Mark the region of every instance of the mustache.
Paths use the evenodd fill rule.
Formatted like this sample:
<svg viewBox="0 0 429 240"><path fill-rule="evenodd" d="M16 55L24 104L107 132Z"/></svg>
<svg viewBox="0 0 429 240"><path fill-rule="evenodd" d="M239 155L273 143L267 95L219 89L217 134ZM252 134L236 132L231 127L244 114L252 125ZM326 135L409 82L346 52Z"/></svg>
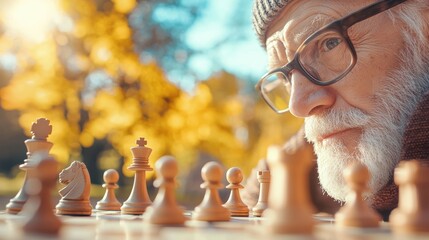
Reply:
<svg viewBox="0 0 429 240"><path fill-rule="evenodd" d="M350 128L359 128L363 127L369 123L370 117L361 110L356 108L344 109L335 109L331 108L325 112L320 115L308 117L305 120L305 135L308 141L315 143L322 136L327 135L332 133Z"/></svg>

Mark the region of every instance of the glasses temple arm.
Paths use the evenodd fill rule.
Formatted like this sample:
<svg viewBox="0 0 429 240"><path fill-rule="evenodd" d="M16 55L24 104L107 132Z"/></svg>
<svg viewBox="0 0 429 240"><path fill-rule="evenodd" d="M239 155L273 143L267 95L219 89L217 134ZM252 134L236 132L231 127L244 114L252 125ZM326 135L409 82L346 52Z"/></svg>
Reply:
<svg viewBox="0 0 429 240"><path fill-rule="evenodd" d="M341 20L342 26L346 29L356 23L371 17L375 15L391 8L403 2L408 1L406 0L388 0L384 1L381 1L368 6L357 11L351 15L345 17Z"/></svg>

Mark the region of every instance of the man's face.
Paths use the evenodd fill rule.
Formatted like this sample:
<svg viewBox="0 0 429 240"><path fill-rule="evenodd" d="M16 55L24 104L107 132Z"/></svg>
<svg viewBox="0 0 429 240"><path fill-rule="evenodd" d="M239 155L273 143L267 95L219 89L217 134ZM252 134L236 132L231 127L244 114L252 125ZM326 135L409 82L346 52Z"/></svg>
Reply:
<svg viewBox="0 0 429 240"><path fill-rule="evenodd" d="M401 140L406 117L401 112L411 112L403 110L403 103L407 101L407 96L412 95L414 90L403 90L403 85L410 85L408 80L398 79L403 62L401 56L405 47L404 39L401 33L401 26L399 22L393 22L384 12L373 17L356 24L349 29L348 33L357 53L357 63L351 72L339 82L325 87L313 84L298 71L294 70L291 77L291 97L289 107L291 113L295 116L305 118L306 135L309 141L313 142L318 159L319 179L325 190L336 199L344 200L347 192L342 175L344 169L352 160L358 160L367 165L372 175L370 187L373 194L382 188L388 181L399 157ZM270 69L277 68L291 61L297 48L309 35L330 22L353 12L373 2L365 0L357 1L322 1L300 0L292 2L270 27L267 36L267 49Z"/></svg>

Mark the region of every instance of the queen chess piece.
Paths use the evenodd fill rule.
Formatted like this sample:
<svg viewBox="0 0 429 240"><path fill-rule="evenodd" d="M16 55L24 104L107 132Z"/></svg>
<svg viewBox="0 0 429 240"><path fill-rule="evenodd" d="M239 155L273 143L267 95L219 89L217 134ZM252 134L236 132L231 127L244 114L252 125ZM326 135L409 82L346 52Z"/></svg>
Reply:
<svg viewBox="0 0 429 240"><path fill-rule="evenodd" d="M6 206L6 212L10 214L18 214L22 209L24 205L28 199L28 195L25 191L26 186L28 181L28 172L32 170L34 166L33 154L37 152L44 152L49 153L53 145L51 142L47 141L47 137L52 133L52 127L49 120L45 118L40 118L33 122L31 128L32 138L28 139L24 142L26 146L27 150L27 159L23 160L25 162L18 167L26 172L23 185L15 197L9 201L9 202Z"/></svg>
<svg viewBox="0 0 429 240"><path fill-rule="evenodd" d="M148 195L147 189L146 176L146 171L152 171L153 169L149 166L148 159L153 149L146 147L147 141L143 138L141 138L135 142L138 146L130 148L134 157L133 162L128 168L130 170L135 171L134 184L131 193L129 197L123 204L121 208L121 214L139 215L144 213L147 207L153 204Z"/></svg>

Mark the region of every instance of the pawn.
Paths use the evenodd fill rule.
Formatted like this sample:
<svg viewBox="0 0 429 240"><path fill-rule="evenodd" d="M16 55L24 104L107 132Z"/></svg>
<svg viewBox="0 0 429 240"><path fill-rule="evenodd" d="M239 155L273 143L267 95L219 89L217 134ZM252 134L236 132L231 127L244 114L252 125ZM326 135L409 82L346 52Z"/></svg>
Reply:
<svg viewBox="0 0 429 240"><path fill-rule="evenodd" d="M345 204L335 215L335 222L337 226L342 227L377 228L382 217L367 205L363 198L363 193L367 190L369 181L371 176L366 166L358 162L354 162L344 170L343 174L350 191L346 198L347 200Z"/></svg>
<svg viewBox="0 0 429 240"><path fill-rule="evenodd" d="M178 205L176 201L175 194L176 180L175 179L178 173L178 166L177 162L174 157L170 156L161 157L156 163L155 167L157 175L157 181L156 179L153 185L159 189L158 193L154 201L150 207L146 211L143 216L144 222L152 224L167 225L183 225L186 220L182 208Z"/></svg>
<svg viewBox="0 0 429 240"><path fill-rule="evenodd" d="M213 221L230 221L230 213L228 209L222 206L221 200L219 194L217 190L222 187L221 181L223 174L222 168L219 163L213 162L207 162L203 167L201 172L204 182L199 186L206 189L205 195L202 202L194 209L193 218L195 220L212 222Z"/></svg>
<svg viewBox="0 0 429 240"><path fill-rule="evenodd" d="M227 180L230 184L225 188L230 189L231 189L231 192L229 198L225 204L223 206L228 209L230 210L231 216L238 216L245 217L249 216L249 210L248 206L243 203L240 195L239 190L240 189L244 188L241 184L241 183L243 179L242 171L238 168L236 167L232 167L234 168L230 168L227 172Z"/></svg>
<svg viewBox="0 0 429 240"><path fill-rule="evenodd" d="M429 233L429 195L427 190L429 187L429 166L422 164L418 160L402 161L395 170L394 173L394 181L399 187L399 196L398 207L392 211L390 218L390 222L392 226L392 231L399 234L408 234Z"/></svg>
<svg viewBox="0 0 429 240"><path fill-rule="evenodd" d="M101 186L106 189L106 191L103 198L101 200L97 202L96 207L97 210L120 211L121 206L120 202L116 198L114 190L118 188L118 187L117 183L119 179L119 175L117 171L113 169L109 169L105 171L103 175L103 179L106 183Z"/></svg>
<svg viewBox="0 0 429 240"><path fill-rule="evenodd" d="M51 192L56 185L58 164L55 159L47 155L47 153L40 153L34 155L36 166L34 170L30 172L28 185L26 186L25 191L30 197L22 212L23 215L28 215L29 219L23 227L24 232L31 234L58 235L62 224L58 217L53 213L53 205L51 199Z"/></svg>

